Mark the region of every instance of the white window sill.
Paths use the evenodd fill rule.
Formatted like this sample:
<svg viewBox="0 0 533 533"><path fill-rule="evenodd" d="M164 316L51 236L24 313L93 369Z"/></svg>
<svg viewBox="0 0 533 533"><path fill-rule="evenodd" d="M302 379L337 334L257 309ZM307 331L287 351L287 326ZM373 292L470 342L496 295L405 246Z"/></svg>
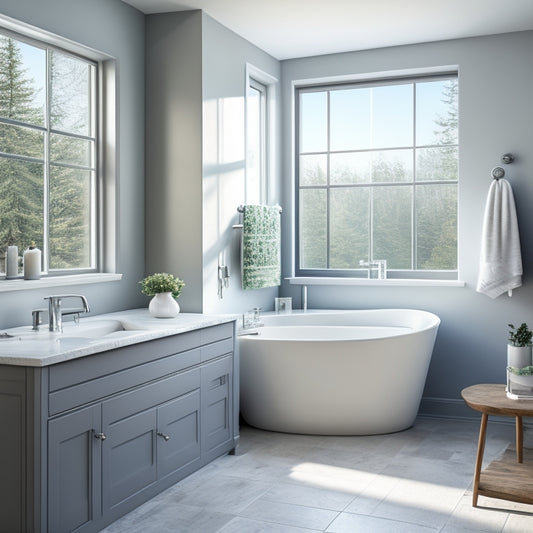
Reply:
<svg viewBox="0 0 533 533"><path fill-rule="evenodd" d="M330 277L291 277L286 279L291 285L341 285L346 286L350 285L359 286L378 286L382 287L399 286L412 286L455 287L465 287L465 281L454 280L418 279L388 279L380 280L376 279L354 278Z"/></svg>
<svg viewBox="0 0 533 533"><path fill-rule="evenodd" d="M122 279L122 274L114 273L97 273L93 274L77 274L73 275L44 277L38 280L10 279L8 280L4 279L0 280L0 292L5 292L25 290L38 289L52 287L99 283L113 281L117 281Z"/></svg>

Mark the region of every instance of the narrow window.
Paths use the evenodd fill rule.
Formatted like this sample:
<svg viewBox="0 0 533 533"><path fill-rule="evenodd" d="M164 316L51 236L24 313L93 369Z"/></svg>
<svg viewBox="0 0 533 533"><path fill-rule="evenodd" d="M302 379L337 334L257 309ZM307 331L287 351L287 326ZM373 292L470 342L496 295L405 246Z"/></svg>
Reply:
<svg viewBox="0 0 533 533"><path fill-rule="evenodd" d="M266 201L265 196L267 173L267 87L263 84L253 78L249 78L246 102L247 108L247 133L246 137L247 141L246 158L246 203L251 204L260 204Z"/></svg>
<svg viewBox="0 0 533 533"><path fill-rule="evenodd" d="M367 277L368 270L360 264L386 259L389 277L457 279L458 94L458 82L456 74L435 77L406 79L297 89L297 135L296 180L297 216L296 275Z"/></svg>

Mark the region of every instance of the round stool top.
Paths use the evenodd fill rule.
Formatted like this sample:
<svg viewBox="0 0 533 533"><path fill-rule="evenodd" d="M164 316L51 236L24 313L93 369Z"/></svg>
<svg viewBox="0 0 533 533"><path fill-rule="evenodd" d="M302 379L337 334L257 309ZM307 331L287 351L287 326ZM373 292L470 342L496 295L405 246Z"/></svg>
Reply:
<svg viewBox="0 0 533 533"><path fill-rule="evenodd" d="M514 400L507 397L504 384L478 384L466 388L462 390L461 395L468 406L483 413L506 416L533 416L533 400Z"/></svg>

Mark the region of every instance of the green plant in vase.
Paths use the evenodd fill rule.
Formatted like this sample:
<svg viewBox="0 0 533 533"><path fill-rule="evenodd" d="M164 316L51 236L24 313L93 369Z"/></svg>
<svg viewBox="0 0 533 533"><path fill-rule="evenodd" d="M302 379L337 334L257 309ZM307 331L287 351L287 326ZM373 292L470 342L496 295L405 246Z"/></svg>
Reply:
<svg viewBox="0 0 533 533"><path fill-rule="evenodd" d="M156 273L146 277L139 282L142 287L142 293L153 297L149 305L149 310L152 315L158 318L173 318L177 316L180 311L179 305L175 299L179 297L185 284L183 280L168 273Z"/></svg>
<svg viewBox="0 0 533 533"><path fill-rule="evenodd" d="M508 324L509 328L509 342L507 350L507 366L513 368L522 368L531 366L532 360L532 344L533 332L530 331L526 323L522 323L517 329L513 324Z"/></svg>

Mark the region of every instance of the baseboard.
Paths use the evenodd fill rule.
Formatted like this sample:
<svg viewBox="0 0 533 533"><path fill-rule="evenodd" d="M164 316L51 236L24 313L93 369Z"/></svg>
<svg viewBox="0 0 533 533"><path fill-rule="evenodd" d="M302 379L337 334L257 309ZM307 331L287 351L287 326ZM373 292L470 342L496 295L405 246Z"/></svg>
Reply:
<svg viewBox="0 0 533 533"><path fill-rule="evenodd" d="M468 407L462 399L439 398L429 397L423 397L418 412L418 416L424 417L441 418L479 420L481 417L481 413ZM490 420L494 422L506 423L514 425L515 421L514 417L495 416L491 415ZM533 428L533 421L526 417L523 420L524 427Z"/></svg>
<svg viewBox="0 0 533 533"><path fill-rule="evenodd" d="M477 419L481 417L480 413L468 407L462 399L437 398L433 397L423 397L418 412L419 416L426 416L447 418L470 419Z"/></svg>

